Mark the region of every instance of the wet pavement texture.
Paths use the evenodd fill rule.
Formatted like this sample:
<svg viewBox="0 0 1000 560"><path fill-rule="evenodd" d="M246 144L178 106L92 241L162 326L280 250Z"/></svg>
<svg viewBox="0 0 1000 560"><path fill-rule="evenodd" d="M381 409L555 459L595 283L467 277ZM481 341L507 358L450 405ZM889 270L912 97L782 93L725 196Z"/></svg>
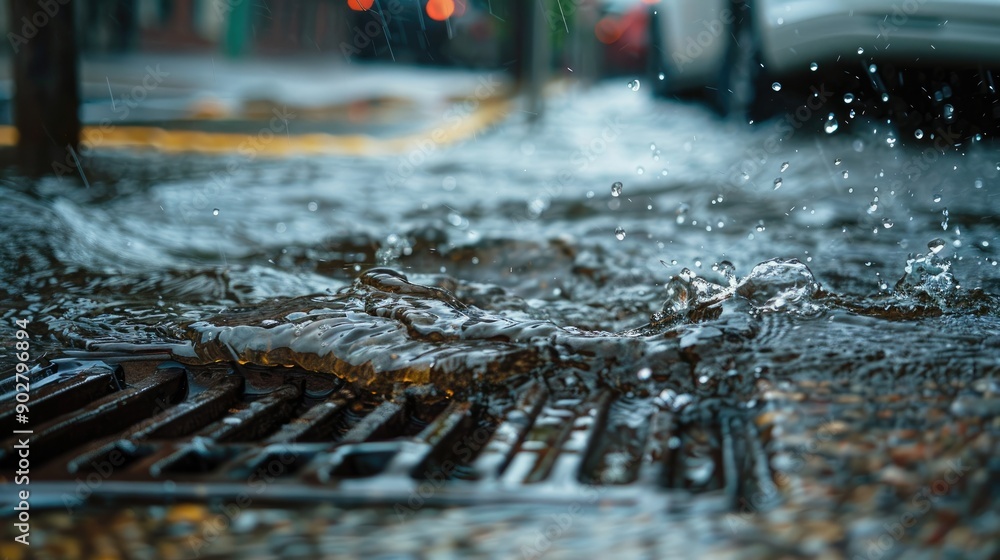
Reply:
<svg viewBox="0 0 1000 560"><path fill-rule="evenodd" d="M0 208L4 216L0 279L5 302L2 340L14 341L13 318L28 318L35 354L169 344L177 360L196 366L218 362L294 366L343 378L352 386L390 397L409 385L427 383L457 398L488 394L527 377L555 392L579 396L607 388L615 397L626 462L631 441L652 437L641 425L654 411L680 418L672 446L685 451L661 485L673 490L625 506L589 501L561 528L563 509L516 506L422 509L403 520L378 509L247 510L212 542L219 554L303 555L428 550L427 555L497 556L613 553L734 557L991 557L997 554L1000 408L996 193L1000 160L990 138L967 139L960 147L902 137L883 122L858 122L832 130L819 119L788 114L753 125L720 120L698 106L651 99L622 80L586 88L568 85L552 93L547 114L537 123L516 109L457 145L437 140L434 130L462 127L479 110L466 100L448 100L436 122L406 148L390 155L270 157L261 151L219 156L116 152L94 155L89 188L71 188L68 177L32 184L12 176ZM35 523L58 546L88 523L109 530L83 540L125 556L125 534L160 548L128 552L139 557L185 557L186 538L221 513L211 505L107 510L40 514ZM768 459L722 510L699 506L700 493L730 484L713 471L726 429L736 429ZM5 371L15 360L9 344L0 359ZM844 109L843 91L822 102Z"/></svg>

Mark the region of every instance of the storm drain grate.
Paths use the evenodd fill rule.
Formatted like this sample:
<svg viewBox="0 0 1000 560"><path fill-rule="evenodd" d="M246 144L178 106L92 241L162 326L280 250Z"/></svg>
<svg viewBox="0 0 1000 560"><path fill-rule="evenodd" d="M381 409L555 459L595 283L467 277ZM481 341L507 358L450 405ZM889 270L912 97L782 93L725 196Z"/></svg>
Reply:
<svg viewBox="0 0 1000 560"><path fill-rule="evenodd" d="M772 483L764 441L744 415L723 412L708 419L684 418L640 400L605 389L582 394L556 394L532 380L499 394L460 399L417 389L390 400L353 392L337 378L284 367L279 370L225 365L188 367L157 357L87 359L83 356L57 360L31 374L42 384L33 393L31 451L34 488L61 504L68 493L81 498L130 499L157 502L186 499L226 499L266 481L264 500L398 503L432 485L435 490L429 501L442 504L571 499L587 486L601 485L603 500L633 501L638 496L716 496L719 508L732 508L743 494ZM0 477L11 481L16 463L11 440L0 449ZM0 409L0 422L13 428L15 403L9 398ZM83 481L96 481L83 496L73 490Z"/></svg>

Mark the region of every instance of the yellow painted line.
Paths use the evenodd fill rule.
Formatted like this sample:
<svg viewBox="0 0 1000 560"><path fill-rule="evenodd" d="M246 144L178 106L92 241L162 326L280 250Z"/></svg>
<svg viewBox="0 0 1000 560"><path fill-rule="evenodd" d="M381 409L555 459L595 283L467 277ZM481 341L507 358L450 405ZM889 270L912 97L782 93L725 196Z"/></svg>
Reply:
<svg viewBox="0 0 1000 560"><path fill-rule="evenodd" d="M254 155L278 157L291 154L352 155L356 156L401 154L429 141L438 144L451 144L468 138L503 119L510 111L510 99L497 97L481 100L476 108L456 122L441 123L422 132L390 138L378 138L362 134L339 135L322 133L288 135L283 132L272 133L265 125L268 134L243 134L161 129L157 127L123 126L102 127L98 126L83 126L81 133L81 144L87 148L147 148L169 153L181 153L188 152L218 154L253 151ZM0 126L0 146L16 146L18 136L15 126Z"/></svg>

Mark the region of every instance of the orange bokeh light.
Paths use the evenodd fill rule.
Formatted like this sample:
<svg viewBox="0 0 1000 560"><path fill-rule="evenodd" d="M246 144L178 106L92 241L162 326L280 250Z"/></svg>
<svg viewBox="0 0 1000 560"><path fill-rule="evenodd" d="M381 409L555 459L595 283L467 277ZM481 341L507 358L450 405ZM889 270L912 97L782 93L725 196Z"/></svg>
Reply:
<svg viewBox="0 0 1000 560"><path fill-rule="evenodd" d="M595 34L599 41L605 44L611 44L618 40L622 35L624 30L617 20L607 15L596 23L594 30Z"/></svg>
<svg viewBox="0 0 1000 560"><path fill-rule="evenodd" d="M375 0L347 0L349 8L354 11L368 11L372 6Z"/></svg>
<svg viewBox="0 0 1000 560"><path fill-rule="evenodd" d="M455 5L454 0L428 0L426 7L427 14L432 20L441 21L448 19L455 11Z"/></svg>

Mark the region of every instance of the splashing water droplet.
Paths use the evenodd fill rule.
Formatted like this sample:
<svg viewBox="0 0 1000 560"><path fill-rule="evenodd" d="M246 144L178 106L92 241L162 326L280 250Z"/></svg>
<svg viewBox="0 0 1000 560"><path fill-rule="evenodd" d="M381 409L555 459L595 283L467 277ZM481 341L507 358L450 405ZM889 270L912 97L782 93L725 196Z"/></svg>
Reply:
<svg viewBox="0 0 1000 560"><path fill-rule="evenodd" d="M845 93L843 97L843 101L847 104L848 104L852 103L855 97L852 93Z"/></svg>
<svg viewBox="0 0 1000 560"><path fill-rule="evenodd" d="M824 126L824 129L827 134L831 134L837 131L839 127L839 124L834 114L830 113Z"/></svg>
<svg viewBox="0 0 1000 560"><path fill-rule="evenodd" d="M894 224L892 220L887 218L882 219L882 224L883 228L888 229L892 228Z"/></svg>
<svg viewBox="0 0 1000 560"><path fill-rule="evenodd" d="M840 158L836 158L834 162L834 165L838 166L842 164L842 159Z"/></svg>
<svg viewBox="0 0 1000 560"><path fill-rule="evenodd" d="M616 228L615 232L615 236L619 241L623 241L626 237L626 233L624 229L620 226Z"/></svg>
<svg viewBox="0 0 1000 560"><path fill-rule="evenodd" d="M947 243L943 239L939 238L936 238L927 243L928 250L932 253L936 255L942 251Z"/></svg>
<svg viewBox="0 0 1000 560"><path fill-rule="evenodd" d="M933 197L933 202L938 203L942 200L942 196L939 194L934 194Z"/></svg>
<svg viewBox="0 0 1000 560"><path fill-rule="evenodd" d="M651 377L652 371L649 367L645 367L640 369L637 373L637 378L640 380L647 380Z"/></svg>
<svg viewBox="0 0 1000 560"><path fill-rule="evenodd" d="M658 79L662 81L663 80L665 79L665 74L662 72L661 71L658 75Z"/></svg>
<svg viewBox="0 0 1000 560"><path fill-rule="evenodd" d="M844 179L848 179L849 177L849 172L846 170L842 172L842 176Z"/></svg>
<svg viewBox="0 0 1000 560"><path fill-rule="evenodd" d="M722 261L716 265L716 269L727 281L730 286L733 287L737 284L736 271L735 265L729 261Z"/></svg>
<svg viewBox="0 0 1000 560"><path fill-rule="evenodd" d="M218 208L214 208L212 211L213 216L217 216L220 214L220 210Z"/></svg>
<svg viewBox="0 0 1000 560"><path fill-rule="evenodd" d="M820 287L814 276L806 265L796 259L773 259L756 265L736 288L736 293L745 298L757 309L767 311L790 308L802 310L811 309L812 305L804 305L819 291Z"/></svg>
<svg viewBox="0 0 1000 560"><path fill-rule="evenodd" d="M810 65L810 70L815 72L816 71L817 71L819 67L818 63L814 62L813 61Z"/></svg>
<svg viewBox="0 0 1000 560"><path fill-rule="evenodd" d="M882 93L881 98L882 101L884 102L888 102L889 98L889 94L887 93Z"/></svg>
<svg viewBox="0 0 1000 560"><path fill-rule="evenodd" d="M870 64L869 67L869 73L876 73L877 71L877 66L874 64Z"/></svg>
<svg viewBox="0 0 1000 560"><path fill-rule="evenodd" d="M783 182L781 178L779 177L774 180L774 190L778 189L782 186Z"/></svg>
<svg viewBox="0 0 1000 560"><path fill-rule="evenodd" d="M923 138L924 134L924 132L920 129L916 129L914 133L915 138L919 140Z"/></svg>
<svg viewBox="0 0 1000 560"><path fill-rule="evenodd" d="M627 87L632 91L638 91L640 88L640 82L637 78L628 82Z"/></svg>
<svg viewBox="0 0 1000 560"><path fill-rule="evenodd" d="M864 49L861 47L860 46L857 50L857 54L861 55L862 54L864 53Z"/></svg>
<svg viewBox="0 0 1000 560"><path fill-rule="evenodd" d="M780 167L780 172L785 172L789 167L790 163L786 161L782 163Z"/></svg>
<svg viewBox="0 0 1000 560"><path fill-rule="evenodd" d="M617 197L621 195L623 187L623 182L614 182L611 187L611 193L613 197Z"/></svg>
<svg viewBox="0 0 1000 560"><path fill-rule="evenodd" d="M780 91L782 86L781 85L779 82L774 82L771 87L772 87L773 91Z"/></svg>
<svg viewBox="0 0 1000 560"><path fill-rule="evenodd" d="M639 176L640 175L644 174L644 169L641 165L636 168L636 172Z"/></svg>
<svg viewBox="0 0 1000 560"><path fill-rule="evenodd" d="M951 122L954 118L954 107L950 104L946 104L942 109L942 116L947 122Z"/></svg>

